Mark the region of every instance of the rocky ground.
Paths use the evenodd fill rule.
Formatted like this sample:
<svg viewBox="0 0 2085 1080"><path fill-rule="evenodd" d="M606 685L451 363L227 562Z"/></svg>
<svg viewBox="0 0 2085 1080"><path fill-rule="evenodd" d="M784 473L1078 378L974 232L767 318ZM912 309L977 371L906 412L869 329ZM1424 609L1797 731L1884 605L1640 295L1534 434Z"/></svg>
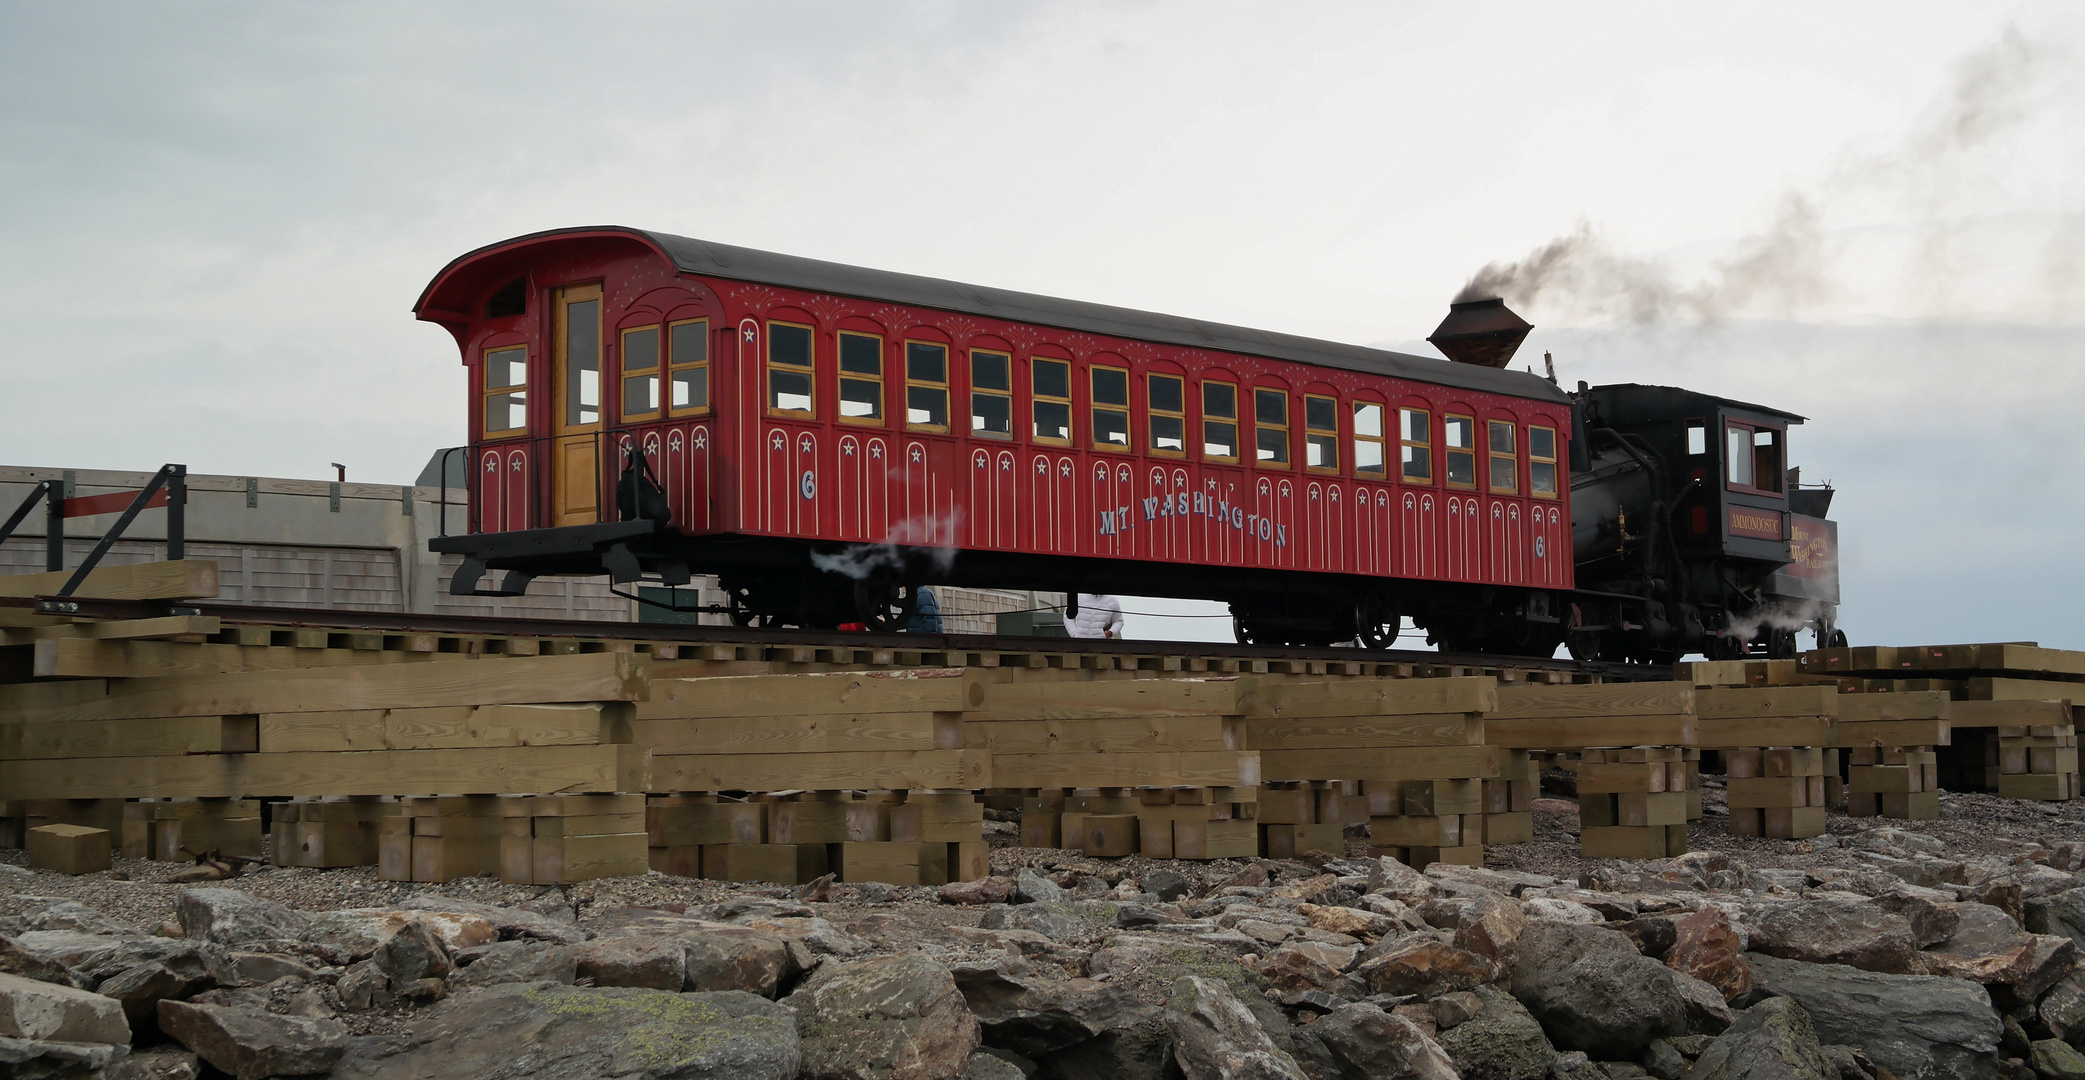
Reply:
<svg viewBox="0 0 2085 1080"><path fill-rule="evenodd" d="M2085 933L2085 808L1947 795L1939 821L1831 818L1828 836L1797 842L1728 837L1714 783L1689 856L1640 864L1577 858L1575 803L1538 800L1536 842L1493 850L1487 868L1411 868L1360 854L1207 863L1089 859L1072 852L997 847L992 879L935 889L821 882L792 890L652 876L544 889L473 878L437 887L378 881L373 870L259 869L224 882L174 883L179 866L121 860L112 872L70 878L0 862L0 1076L133 1078L210 1076L473 1077L1021 1078L1605 1078L2084 1077L2085 970L2073 971Z"/></svg>

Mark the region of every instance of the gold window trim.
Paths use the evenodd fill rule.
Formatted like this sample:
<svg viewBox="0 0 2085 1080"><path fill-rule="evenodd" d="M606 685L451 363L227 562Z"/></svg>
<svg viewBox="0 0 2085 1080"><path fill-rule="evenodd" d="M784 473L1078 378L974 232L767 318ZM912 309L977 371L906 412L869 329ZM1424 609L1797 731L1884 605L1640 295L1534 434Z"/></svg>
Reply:
<svg viewBox="0 0 2085 1080"><path fill-rule="evenodd" d="M816 365L817 335L815 326L771 319L766 321L768 332L764 343L765 353L763 360L763 386L766 416L815 420L817 414L817 369ZM775 408L772 378L776 364L773 355L773 328L778 326L802 329L810 336L810 365L803 370L809 375L811 407L805 410ZM786 365L794 369L796 365Z"/></svg>
<svg viewBox="0 0 2085 1080"><path fill-rule="evenodd" d="M668 415L673 417L709 415L713 410L715 388L710 378L711 370L709 352L713 344L709 337L708 317L670 321L665 324L662 341L665 368L661 391L661 403ZM705 405L676 408L671 403L671 390L674 375L681 372L699 370L703 373ZM702 325L701 335L704 341L703 360L682 363L673 357L672 344L675 329L694 324Z"/></svg>

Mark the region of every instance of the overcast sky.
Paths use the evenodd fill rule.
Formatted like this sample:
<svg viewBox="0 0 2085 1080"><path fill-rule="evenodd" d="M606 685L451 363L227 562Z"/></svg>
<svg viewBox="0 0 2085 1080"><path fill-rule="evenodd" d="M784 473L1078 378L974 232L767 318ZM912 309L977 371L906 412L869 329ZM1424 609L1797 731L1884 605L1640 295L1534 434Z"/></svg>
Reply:
<svg viewBox="0 0 2085 1080"><path fill-rule="evenodd" d="M1514 263L1561 237L1551 274L1494 274L1536 329L1521 357L1553 351L1564 380L1672 382L1805 414L1791 458L1840 487L1848 630L1858 643L2029 639L2081 648L2079 408L2085 392L2085 94L2078 85L2085 20L2074 6L1885 3L1700 5L1075 3L555 4L0 3L0 463L138 470L177 460L200 472L323 478L341 460L354 480L410 482L433 449L463 440L463 373L447 333L412 320L408 307L433 272L465 249L543 227L615 222L784 252L1418 351L1451 297L1483 265Z"/></svg>

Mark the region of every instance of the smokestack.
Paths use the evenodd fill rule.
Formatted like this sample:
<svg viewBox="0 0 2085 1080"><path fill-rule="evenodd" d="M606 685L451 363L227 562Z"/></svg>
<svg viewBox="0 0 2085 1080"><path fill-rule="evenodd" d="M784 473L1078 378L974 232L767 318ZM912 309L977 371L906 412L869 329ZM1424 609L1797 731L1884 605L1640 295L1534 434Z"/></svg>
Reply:
<svg viewBox="0 0 2085 1080"><path fill-rule="evenodd" d="M1533 327L1504 306L1504 299L1496 297L1453 303L1449 314L1427 340L1452 361L1495 368L1504 368Z"/></svg>

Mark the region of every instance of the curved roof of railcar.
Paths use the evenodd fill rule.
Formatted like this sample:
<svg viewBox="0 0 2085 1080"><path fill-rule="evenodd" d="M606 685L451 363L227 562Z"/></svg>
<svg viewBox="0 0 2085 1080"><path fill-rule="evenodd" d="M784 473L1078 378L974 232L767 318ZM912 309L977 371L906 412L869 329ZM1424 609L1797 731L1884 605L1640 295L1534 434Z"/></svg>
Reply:
<svg viewBox="0 0 2085 1080"><path fill-rule="evenodd" d="M418 312L439 282L455 268L481 254L520 243L565 235L619 233L644 238L673 261L680 272L896 303L1071 330L1304 363L1481 392L1568 404L1570 399L1560 388L1530 373L1481 367L1421 356L1151 312L995 288L776 253L621 226L596 226L548 230L495 243L456 258L433 279L414 309Z"/></svg>

